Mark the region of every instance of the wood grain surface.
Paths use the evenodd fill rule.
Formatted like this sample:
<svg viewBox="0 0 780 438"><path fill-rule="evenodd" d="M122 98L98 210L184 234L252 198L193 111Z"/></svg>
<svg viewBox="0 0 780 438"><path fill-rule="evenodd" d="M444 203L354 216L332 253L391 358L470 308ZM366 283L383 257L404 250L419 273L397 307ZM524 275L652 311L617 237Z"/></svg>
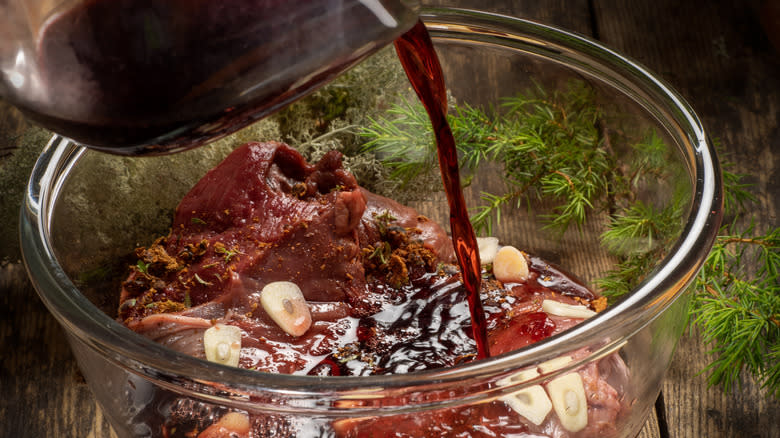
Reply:
<svg viewBox="0 0 780 438"><path fill-rule="evenodd" d="M780 18L773 18L772 11L778 11L777 1L708 1L651 0L625 2L610 0L542 0L431 0L425 3L480 9L522 17L562 27L595 38L646 65L679 91L699 114L710 136L722 145L723 155L736 164L737 171L749 174L761 206L752 216L759 230L777 226L780 201L780 131L777 126L780 95L780 48L772 44L780 33ZM80 375L61 328L40 302L15 258L0 267L0 437L104 437L114 435ZM708 388L706 377L697 373L708 363L707 348L694 333L682 338L667 377L654 415L650 417L638 437L649 438L749 437L780 438L780 402L766 397L752 380L745 378L742 387L724 395L720 388ZM14 137L27 127L18 114L0 102L0 140ZM19 210L18 200L0 196L1 208ZM4 143L0 143L0 172L13 172L2 163ZM7 231L0 238L0 245L16 237Z"/></svg>

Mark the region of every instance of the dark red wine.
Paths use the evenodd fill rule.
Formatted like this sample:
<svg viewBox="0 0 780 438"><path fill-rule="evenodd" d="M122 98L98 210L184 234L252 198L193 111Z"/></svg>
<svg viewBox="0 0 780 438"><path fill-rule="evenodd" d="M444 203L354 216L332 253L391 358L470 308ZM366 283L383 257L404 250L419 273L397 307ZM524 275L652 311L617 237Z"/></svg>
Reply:
<svg viewBox="0 0 780 438"><path fill-rule="evenodd" d="M37 37L37 63L30 63L32 86L22 89L10 89L9 100L49 129L91 147L124 154L168 152L189 148L229 133L275 111L326 82L375 50L390 42L414 23L414 11L400 2L387 6L398 22L396 27L385 26L370 9L357 0L242 0L227 2L212 0L88 0L49 19Z"/></svg>
<svg viewBox="0 0 780 438"><path fill-rule="evenodd" d="M414 27L395 41L397 53L409 79L427 111L432 124L438 150L438 155L441 173L450 209L450 221L452 238L467 294L471 313L473 335L477 345L478 358L488 358L486 319L480 298L481 266L476 238L469 217L460 182L458 156L454 138L446 117L447 111L446 89L440 64L427 31L423 23L419 21Z"/></svg>

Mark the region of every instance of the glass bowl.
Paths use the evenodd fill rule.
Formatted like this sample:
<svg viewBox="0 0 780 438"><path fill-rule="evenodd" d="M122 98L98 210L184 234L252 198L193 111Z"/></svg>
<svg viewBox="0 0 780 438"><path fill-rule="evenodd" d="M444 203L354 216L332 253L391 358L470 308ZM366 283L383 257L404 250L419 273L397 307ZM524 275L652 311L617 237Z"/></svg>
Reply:
<svg viewBox="0 0 780 438"><path fill-rule="evenodd" d="M331 377L272 374L223 366L173 351L127 329L116 320L119 292L135 247L167 233L173 208L192 185L246 136L269 133L294 142L295 132L282 134L280 128L293 126L294 114L288 112L235 139L169 156L128 159L86 150L56 135L42 154L32 174L22 214L21 237L25 262L38 294L65 329L81 371L119 436L168 436L177 432L163 425L180 412L192 414L190 427L204 428L234 410L250 417L255 436L484 436L493 425L514 436L636 436L652 407L678 340L686 324L687 288L707 256L721 220L721 179L715 154L696 115L679 95L640 65L593 41L559 29L514 18L466 10L428 9L422 15L443 65L453 113L455 106L507 114L506 99L525 92L537 97L527 108L568 118L566 97L571 89L585 89L599 115L588 124L625 185L609 182L602 202L586 209L585 222L557 231L550 224L564 213L554 192L522 187L533 196L511 201L492 222L491 235L575 273L584 283L607 294L626 289L607 309L564 332L512 352L451 367L395 375ZM602 426L572 432L546 419L536 430L526 420L510 414L490 419L495 405L566 376L599 371L621 409ZM354 72L375 95L368 100L376 111L406 105L412 98L398 65L371 58ZM498 176L507 168L485 156L477 165L464 159L467 203L476 208L491 198L483 193L515 193L519 187ZM440 190L385 188L442 224L447 218L446 203ZM663 230L609 235L609 228L640 207L663 215ZM337 82L311 98L309 111L326 95L343 95L345 84ZM431 157L408 154L408 161L429 162ZM377 181L364 176L361 182L383 191ZM436 179L435 161L422 173ZM596 413L599 400L588 401L591 416ZM546 96L564 96L546 108ZM303 146L311 146L316 140L301 134ZM360 99L340 99L349 107ZM518 378L531 369L534 377Z"/></svg>

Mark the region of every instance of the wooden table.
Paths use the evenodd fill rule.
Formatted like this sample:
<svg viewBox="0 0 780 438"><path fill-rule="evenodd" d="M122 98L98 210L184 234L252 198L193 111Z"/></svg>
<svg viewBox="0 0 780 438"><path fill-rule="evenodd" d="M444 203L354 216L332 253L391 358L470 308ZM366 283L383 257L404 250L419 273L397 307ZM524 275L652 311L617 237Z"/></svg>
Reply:
<svg viewBox="0 0 780 438"><path fill-rule="evenodd" d="M780 2L744 1L723 2L664 0L624 2L612 0L548 0L544 1L472 0L440 0L428 4L477 8L531 19L562 27L596 38L649 67L684 95L700 115L711 137L719 140L728 159L736 163L736 171L748 174L761 205L753 217L759 229L779 226L777 216L780 203L780 132L778 122L780 107L780 18L768 12ZM114 435L78 371L62 331L35 294L18 262L0 266L0 437L100 437ZM656 405L655 415L649 417L639 437L780 437L780 402L766 397L752 380L744 377L742 387L725 395L720 388L708 388L705 377L696 373L708 363L707 348L694 334L683 337ZM10 108L0 104L0 212L18 211L18 197L8 196L8 172L20 173L3 162L8 138L24 130L26 126ZM5 222L0 244L13 253L15 235ZM760 19L770 22L766 33Z"/></svg>

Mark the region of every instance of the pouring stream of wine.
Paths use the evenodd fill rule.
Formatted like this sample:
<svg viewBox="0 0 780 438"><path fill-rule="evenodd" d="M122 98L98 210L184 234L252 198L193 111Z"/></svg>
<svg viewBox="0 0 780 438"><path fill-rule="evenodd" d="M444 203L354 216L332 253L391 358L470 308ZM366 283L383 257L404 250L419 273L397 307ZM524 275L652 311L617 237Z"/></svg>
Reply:
<svg viewBox="0 0 780 438"><path fill-rule="evenodd" d="M447 111L447 102L446 89L440 64L429 35L423 23L419 21L414 27L395 41L395 47L401 62L412 85L427 111L432 124L436 140L439 162L450 210L450 221L452 238L467 293L471 316L473 336L477 345L478 359L489 357L485 315L480 298L481 266L475 234L470 221L460 182L458 156L454 138L446 117Z"/></svg>

